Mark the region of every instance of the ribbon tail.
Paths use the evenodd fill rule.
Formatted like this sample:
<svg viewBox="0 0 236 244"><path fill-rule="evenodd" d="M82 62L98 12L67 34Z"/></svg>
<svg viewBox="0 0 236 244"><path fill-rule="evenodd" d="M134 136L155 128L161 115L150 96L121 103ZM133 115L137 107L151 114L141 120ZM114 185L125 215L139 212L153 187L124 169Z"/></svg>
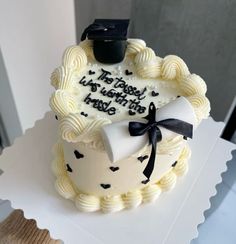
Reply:
<svg viewBox="0 0 236 244"><path fill-rule="evenodd" d="M146 179L150 179L150 177L153 171L155 163L156 153L156 144L154 144L156 143L152 144L152 147L150 157L148 162L143 172L143 174L148 178Z"/></svg>
<svg viewBox="0 0 236 244"><path fill-rule="evenodd" d="M150 157L148 162L143 172L143 173L149 180L153 171L155 163L156 157L156 152L157 142L158 142L162 140L162 135L160 129L158 127L154 127L148 132L149 134L149 139L150 143L152 146Z"/></svg>

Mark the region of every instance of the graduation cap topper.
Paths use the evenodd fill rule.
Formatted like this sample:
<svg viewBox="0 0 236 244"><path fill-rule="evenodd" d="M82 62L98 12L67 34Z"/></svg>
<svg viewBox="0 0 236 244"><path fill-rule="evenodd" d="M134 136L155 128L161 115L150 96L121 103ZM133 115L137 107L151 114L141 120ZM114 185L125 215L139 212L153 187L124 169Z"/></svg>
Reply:
<svg viewBox="0 0 236 244"><path fill-rule="evenodd" d="M122 19L96 19L93 24L89 25L84 31L81 37L81 41L86 40L86 36L89 40L93 40L93 50L96 60L102 63L106 63L110 64L117 63L121 62L124 58L126 49L127 31L129 23L129 19L120 20Z"/></svg>

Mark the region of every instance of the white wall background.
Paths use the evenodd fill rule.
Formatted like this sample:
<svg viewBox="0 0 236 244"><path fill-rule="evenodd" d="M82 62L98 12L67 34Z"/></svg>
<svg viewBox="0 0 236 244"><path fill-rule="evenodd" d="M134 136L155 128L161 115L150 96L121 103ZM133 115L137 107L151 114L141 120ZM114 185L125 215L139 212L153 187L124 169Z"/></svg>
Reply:
<svg viewBox="0 0 236 244"><path fill-rule="evenodd" d="M73 0L20 0L0 0L0 46L11 89L22 130L32 127L37 119L42 118L44 114L49 108L48 102L52 90L49 79L51 73L55 67L59 66L64 49L68 46L76 43L74 5ZM3 89L0 85L0 96L11 96ZM7 102L0 107L10 113ZM7 121L5 125L7 128Z"/></svg>

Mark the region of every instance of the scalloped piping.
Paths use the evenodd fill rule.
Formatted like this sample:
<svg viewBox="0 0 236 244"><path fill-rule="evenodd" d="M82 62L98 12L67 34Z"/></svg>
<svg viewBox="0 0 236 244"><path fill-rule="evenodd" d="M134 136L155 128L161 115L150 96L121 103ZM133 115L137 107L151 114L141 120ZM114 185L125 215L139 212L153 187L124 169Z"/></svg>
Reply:
<svg viewBox="0 0 236 244"><path fill-rule="evenodd" d="M64 157L61 142L59 141L54 145L53 149L53 153L55 157L52 163L53 172L56 177L55 185L56 189L60 195L67 199L73 200L76 206L80 211L87 212L92 212L100 210L105 213L116 212L126 208L133 208L138 206L142 203L155 201L163 191L168 191L174 188L178 177L183 175L187 172L188 166L188 159L190 156L190 149L188 145L183 149L181 153L176 166L168 171L159 181L154 184L150 184L145 187L141 189L137 189L133 191L118 195L112 196L97 197L80 192L70 179L67 174L66 169L64 165ZM178 165L181 164L179 168L175 169Z"/></svg>
<svg viewBox="0 0 236 244"><path fill-rule="evenodd" d="M170 81L174 80L178 81L183 93L194 107L198 123L209 115L210 108L210 104L205 95L206 89L206 84L199 76L190 73L187 66L183 60L177 56L173 55L169 55L162 59L156 55L154 51L150 48L146 47L146 43L142 40L138 39L127 39L127 45L128 43L126 54L132 57L136 66L137 72L141 77L148 78L162 78ZM79 71L85 67L87 63L87 57L94 59L92 47L93 47L92 41L86 40L75 46L68 47L64 53L63 58L63 65L58 68L52 73L51 80L51 84L60 91L65 91L66 95L62 95L56 90L52 95L50 102L50 106L60 119L63 119L64 124L66 120L70 121L72 116L81 110L73 98L73 82L71 78L74 73ZM61 132L64 136L63 137L66 141L71 141L71 135L78 135L73 137L73 142L81 141L81 137L78 134L77 125L80 124L81 116L77 118L78 124L74 124L72 131L67 135L61 128ZM92 133L97 127L90 126L86 136L91 136ZM90 122L88 118L84 118L84 127L80 130L83 131L86 129L86 124ZM111 123L110 119L104 119L103 123ZM85 134L82 139L86 138ZM95 123L96 125L96 119L94 119ZM96 140L95 136L93 139Z"/></svg>

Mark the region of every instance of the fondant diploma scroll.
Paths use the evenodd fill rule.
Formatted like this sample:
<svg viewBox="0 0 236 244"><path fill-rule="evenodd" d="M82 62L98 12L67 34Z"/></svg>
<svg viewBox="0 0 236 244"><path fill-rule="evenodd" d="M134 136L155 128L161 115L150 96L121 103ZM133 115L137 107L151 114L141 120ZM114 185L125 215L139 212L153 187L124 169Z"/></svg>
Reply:
<svg viewBox="0 0 236 244"><path fill-rule="evenodd" d="M196 119L194 111L191 105L187 99L183 97L180 97L157 110L152 102L149 106L149 113L145 118L134 120L136 121L125 120L107 125L102 128L102 135L105 147L109 158L111 162L115 162L130 156L138 151L148 143L152 146L151 154L149 158L149 161L143 173L149 179L153 170L156 156L156 144L163 139L169 139L174 137L177 135L181 135L192 138L193 129L195 128Z"/></svg>

